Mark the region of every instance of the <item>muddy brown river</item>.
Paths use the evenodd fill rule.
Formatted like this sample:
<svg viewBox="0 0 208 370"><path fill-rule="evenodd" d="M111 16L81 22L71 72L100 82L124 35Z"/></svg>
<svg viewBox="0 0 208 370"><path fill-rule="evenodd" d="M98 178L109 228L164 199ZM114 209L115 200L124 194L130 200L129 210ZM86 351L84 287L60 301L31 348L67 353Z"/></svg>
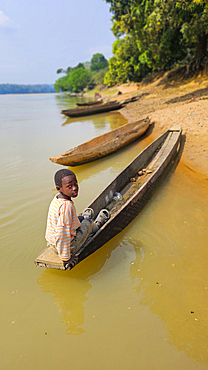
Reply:
<svg viewBox="0 0 208 370"><path fill-rule="evenodd" d="M122 115L118 112L70 120L60 114L60 110L75 106L76 99L54 94L36 95L10 95L0 96L0 132L1 170L0 191L1 303L0 369L52 369L95 370L99 369L120 370L138 369L147 370L208 370L208 275L207 271L208 257L208 199L207 182L180 162L172 168L140 215L122 232L96 252L70 271L45 270L34 265L35 258L46 246L44 236L49 203L56 192L53 180L54 172L63 167L49 161L49 157L59 154L81 143L126 123ZM153 140L151 132L143 138L114 154L94 162L73 168L80 185L80 192L74 203L79 214L94 198L133 158Z"/></svg>

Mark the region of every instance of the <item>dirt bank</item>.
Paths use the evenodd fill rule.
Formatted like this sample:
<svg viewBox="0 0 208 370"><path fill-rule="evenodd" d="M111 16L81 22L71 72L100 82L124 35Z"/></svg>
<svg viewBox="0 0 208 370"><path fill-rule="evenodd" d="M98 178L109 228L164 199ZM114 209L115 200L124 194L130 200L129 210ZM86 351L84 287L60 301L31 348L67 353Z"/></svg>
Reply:
<svg viewBox="0 0 208 370"><path fill-rule="evenodd" d="M136 95L141 95L140 99L134 103L130 103L119 111L131 122L144 117L149 116L154 124L153 136L156 137L174 124L180 124L182 128L185 140L185 144L181 160L189 167L193 170L204 176L208 179L208 76L204 76L188 81L170 81L167 74L162 77L156 77L154 81L141 84L126 84L118 86L117 89L123 93L120 95L116 95L114 86L114 94L112 94L111 99L116 97L120 101L128 97ZM105 92L102 92L103 97L105 97ZM108 99L109 97L109 88L108 90Z"/></svg>

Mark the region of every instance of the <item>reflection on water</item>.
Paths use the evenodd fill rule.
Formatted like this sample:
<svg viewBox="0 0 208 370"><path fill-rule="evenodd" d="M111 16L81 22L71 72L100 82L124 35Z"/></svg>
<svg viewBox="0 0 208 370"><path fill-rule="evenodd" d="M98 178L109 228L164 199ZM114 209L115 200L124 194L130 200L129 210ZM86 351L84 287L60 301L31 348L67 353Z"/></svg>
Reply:
<svg viewBox="0 0 208 370"><path fill-rule="evenodd" d="M92 284L90 282L90 277L100 271L106 261L106 258L102 260L102 262L99 256L98 258L95 257L93 264L88 263L88 269L84 269L84 265L80 269L80 265L75 269L70 272L55 271L44 271L41 275L37 282L41 286L41 290L45 293L51 293L55 304L58 310L61 314L61 320L67 328L66 333L72 335L79 335L85 332L84 327L84 303L87 299L87 292L92 288ZM110 250L107 256L109 259Z"/></svg>
<svg viewBox="0 0 208 370"><path fill-rule="evenodd" d="M62 93L64 94L57 94L55 97L57 106L59 106L61 111L63 109L68 109L77 107L77 104L75 103L84 103L92 101L94 101L94 98L79 97L73 96L67 93Z"/></svg>
<svg viewBox="0 0 208 370"><path fill-rule="evenodd" d="M208 370L208 326L207 311L208 291L207 268L208 253L207 244L208 203L207 184L181 163L170 172L140 215L122 232L71 271L50 271L35 267L33 261L45 247L44 237L48 207L55 193L53 179L54 173L62 167L49 161L49 157L61 153L70 148L123 124L120 113L90 117L62 126L63 120L60 110L68 107L68 97L49 94L22 96L1 96L0 142L1 158L0 229L0 270L2 275L1 296L1 344L0 349L2 369L18 369L38 368L42 362L45 369L60 367L60 352L62 368L69 368L69 350L73 355L73 369L123 369L180 370ZM91 163L72 168L80 182L80 192L74 203L79 214L101 191L133 158L152 141L152 135L147 135L114 154Z"/></svg>
<svg viewBox="0 0 208 370"><path fill-rule="evenodd" d="M49 273L48 271L44 271L40 277L37 282L41 286L41 290L45 293L51 293L55 304L58 310L61 314L61 320L67 328L66 333L73 335L78 335L84 333L84 329L81 327L84 323L84 301L87 299L86 296L87 291L91 289L92 285L87 280L80 280L71 276L65 273L61 274L54 271Z"/></svg>
<svg viewBox="0 0 208 370"><path fill-rule="evenodd" d="M59 94L55 95L55 97L56 103L60 110L61 111L63 109L68 109L75 108L76 106L77 98L69 95L70 94L64 93L63 94Z"/></svg>
<svg viewBox="0 0 208 370"><path fill-rule="evenodd" d="M87 294L92 288L91 278L101 271L107 260L109 260L113 252L119 245L120 235L115 242L106 244L106 248L93 255L93 258L88 258L86 263L82 262L71 271L65 271L47 270L42 273L37 282L41 286L41 290L46 293L51 293L54 303L61 314L61 320L67 328L66 333L72 335L79 335L85 333L84 327L85 319L84 304L87 299ZM120 259L121 262L124 256L123 253ZM117 257L116 265L120 263Z"/></svg>
<svg viewBox="0 0 208 370"><path fill-rule="evenodd" d="M70 124L73 122L83 122L83 124L86 124L86 122L93 119L93 123L96 128L101 129L106 127L107 125L110 126L110 129L113 130L119 127L123 124L127 123L127 120L118 112L111 112L107 113L101 113L96 115L83 117L68 117L66 120L62 125L63 126Z"/></svg>

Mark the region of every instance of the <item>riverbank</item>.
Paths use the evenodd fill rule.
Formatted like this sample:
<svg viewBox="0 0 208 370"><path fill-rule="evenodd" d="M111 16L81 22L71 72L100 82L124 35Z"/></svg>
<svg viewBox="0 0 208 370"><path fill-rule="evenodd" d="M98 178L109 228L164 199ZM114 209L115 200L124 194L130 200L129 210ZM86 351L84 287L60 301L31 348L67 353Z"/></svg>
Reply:
<svg viewBox="0 0 208 370"><path fill-rule="evenodd" d="M119 101L135 95L142 96L137 102L130 103L119 111L131 122L147 116L149 116L154 124L153 136L156 137L170 127L176 124L182 127L185 143L181 159L183 163L197 173L208 179L208 86L208 76L202 76L188 81L178 80L174 81L169 79L167 73L161 77L157 75L153 81L147 80L140 84L131 83L118 86L102 92L103 98L115 98ZM122 94L118 95L119 90Z"/></svg>

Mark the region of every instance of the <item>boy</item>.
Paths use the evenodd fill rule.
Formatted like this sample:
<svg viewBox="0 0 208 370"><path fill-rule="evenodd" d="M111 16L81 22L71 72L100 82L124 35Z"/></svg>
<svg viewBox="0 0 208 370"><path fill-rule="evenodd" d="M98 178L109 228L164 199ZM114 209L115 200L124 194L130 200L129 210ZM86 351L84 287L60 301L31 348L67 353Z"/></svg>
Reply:
<svg viewBox="0 0 208 370"><path fill-rule="evenodd" d="M89 208L85 209L82 215L78 216L77 217L74 202L70 199L77 197L79 188L75 174L70 170L66 169L62 169L57 171L54 178L56 187L59 193L55 196L50 205L48 214L47 223L46 234L45 236L48 243L55 251L64 262L66 269L74 266L78 263L78 258L75 254L82 246L90 234L92 235L97 232L100 227L110 218L110 214L108 210L101 210L95 222L91 221L94 214L93 210Z"/></svg>

